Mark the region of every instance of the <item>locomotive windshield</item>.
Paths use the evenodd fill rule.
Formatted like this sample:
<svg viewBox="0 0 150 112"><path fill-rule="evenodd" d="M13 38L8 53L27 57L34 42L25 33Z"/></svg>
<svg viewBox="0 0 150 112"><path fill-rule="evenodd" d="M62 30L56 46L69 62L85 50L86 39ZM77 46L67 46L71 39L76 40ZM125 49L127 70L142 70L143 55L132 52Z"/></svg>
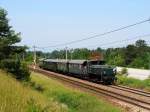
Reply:
<svg viewBox="0 0 150 112"><path fill-rule="evenodd" d="M90 61L89 63L92 65L104 65L105 63L105 61L101 61L103 60L99 61Z"/></svg>

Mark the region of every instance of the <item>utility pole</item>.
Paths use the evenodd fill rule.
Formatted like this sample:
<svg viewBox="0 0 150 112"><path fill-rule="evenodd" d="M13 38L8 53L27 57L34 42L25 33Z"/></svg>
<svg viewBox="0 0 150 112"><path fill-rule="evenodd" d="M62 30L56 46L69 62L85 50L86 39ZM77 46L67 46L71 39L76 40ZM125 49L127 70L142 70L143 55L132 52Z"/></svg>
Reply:
<svg viewBox="0 0 150 112"><path fill-rule="evenodd" d="M72 61L72 57L73 49L70 50L71 55L71 59Z"/></svg>
<svg viewBox="0 0 150 112"><path fill-rule="evenodd" d="M59 60L59 50L60 49L56 48L57 52L57 54L56 57L57 55L57 60Z"/></svg>
<svg viewBox="0 0 150 112"><path fill-rule="evenodd" d="M34 70L36 67L36 46L33 46L34 52L34 58L33 62L34 64Z"/></svg>
<svg viewBox="0 0 150 112"><path fill-rule="evenodd" d="M66 52L66 62L68 59L68 52L67 51L68 47L65 48Z"/></svg>
<svg viewBox="0 0 150 112"><path fill-rule="evenodd" d="M149 63L149 70L150 72L150 53L148 53L148 55L149 59L148 57ZM150 73L149 73L149 77L147 78L150 78Z"/></svg>

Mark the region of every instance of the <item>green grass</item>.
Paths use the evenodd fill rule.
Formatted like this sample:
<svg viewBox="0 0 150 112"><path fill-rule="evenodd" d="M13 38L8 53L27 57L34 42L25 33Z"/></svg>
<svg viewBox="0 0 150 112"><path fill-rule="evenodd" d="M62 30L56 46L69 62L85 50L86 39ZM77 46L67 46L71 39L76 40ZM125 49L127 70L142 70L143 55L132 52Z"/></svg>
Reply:
<svg viewBox="0 0 150 112"><path fill-rule="evenodd" d="M120 112L124 110L111 104L107 102L96 98L96 97L72 88L72 89L63 85L59 82L55 80L48 78L47 77L37 73L32 73L31 78L31 82L29 83L22 83L16 80L6 73L2 71L0 71L0 112Z"/></svg>
<svg viewBox="0 0 150 112"><path fill-rule="evenodd" d="M68 112L119 112L124 111L121 108L113 106L113 105L105 101L98 99L94 96L92 96L86 93L84 93L78 90L72 88L72 89L63 85L57 81L51 79L46 77L47 76L42 76L41 74L37 73L32 73L32 77L31 79L34 83L35 81L35 85L41 85L43 89L42 95L43 94L48 98L53 98L53 100L58 102L62 103L64 107L68 108Z"/></svg>
<svg viewBox="0 0 150 112"><path fill-rule="evenodd" d="M9 75L8 75L4 72L0 71L0 112L48 112L65 112L67 111L66 108L63 107L62 104L59 103L52 100L53 99L48 99L40 93L27 86L25 86L21 83L16 80Z"/></svg>
<svg viewBox="0 0 150 112"><path fill-rule="evenodd" d="M118 84L131 87L141 89L148 91L150 91L150 79L142 80L137 79L133 78L131 78L124 76L119 75L117 76L118 78L117 84Z"/></svg>

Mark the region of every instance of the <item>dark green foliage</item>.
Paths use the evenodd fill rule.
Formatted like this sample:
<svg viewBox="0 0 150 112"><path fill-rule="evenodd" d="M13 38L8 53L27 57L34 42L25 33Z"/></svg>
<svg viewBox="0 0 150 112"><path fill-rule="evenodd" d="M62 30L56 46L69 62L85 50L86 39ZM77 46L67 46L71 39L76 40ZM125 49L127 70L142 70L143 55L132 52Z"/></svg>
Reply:
<svg viewBox="0 0 150 112"><path fill-rule="evenodd" d="M29 51L24 53L24 57L26 62L31 62L29 63L33 62L33 52Z"/></svg>
<svg viewBox="0 0 150 112"><path fill-rule="evenodd" d="M145 40L137 40L135 44L131 45L126 46L128 47L122 48L113 48L115 49L110 48L105 51L105 56L104 56L108 64L112 64L112 65L128 67L138 68L149 69L150 65L149 62L150 64L150 47L146 44Z"/></svg>
<svg viewBox="0 0 150 112"><path fill-rule="evenodd" d="M80 48L69 50L68 51L68 59L90 59L91 53L95 52L100 53L102 53L104 56L104 60L108 63L106 64L118 66L129 67L136 68L149 69L150 65L150 47L147 45L145 40L137 40L135 44L129 45L127 45L127 47L118 48L114 48L102 49L98 47L98 48L94 50L90 50L86 48ZM37 56L39 58L44 58L61 59L65 59L65 50L55 50L50 53L46 53L38 51ZM33 52L28 52L27 55L29 55L25 58L30 58L31 60L31 56L33 59Z"/></svg>
<svg viewBox="0 0 150 112"><path fill-rule="evenodd" d="M125 61L124 56L125 58L125 53L123 51L126 49L124 48L113 48L115 49L111 48L108 48L105 52L104 56L106 61L107 61L107 63L111 65L124 66L125 65Z"/></svg>
<svg viewBox="0 0 150 112"><path fill-rule="evenodd" d="M137 68L135 67L143 69L146 68L148 69L149 67L149 63L148 63L150 59L148 57L150 56L146 53L143 54L145 55L139 56L133 60L131 64L128 66L131 67Z"/></svg>
<svg viewBox="0 0 150 112"><path fill-rule="evenodd" d="M135 46L133 45L128 45L125 50L125 57L126 55L125 60L125 64L128 65L137 57L137 54L138 52Z"/></svg>
<svg viewBox="0 0 150 112"><path fill-rule="evenodd" d="M23 80L27 81L30 80L30 74L29 69L26 64L27 63L22 62L22 63L18 60L9 59L5 59L1 61L0 66L0 67L8 72L12 73L13 77L14 75L16 79Z"/></svg>
<svg viewBox="0 0 150 112"><path fill-rule="evenodd" d="M40 84L38 84L32 81L31 80L28 84L34 89L40 92L43 92L44 91L44 87Z"/></svg>
<svg viewBox="0 0 150 112"><path fill-rule="evenodd" d="M72 54L72 58L75 59L89 59L90 55L90 50L89 50L86 48L83 48L79 49L75 49Z"/></svg>
<svg viewBox="0 0 150 112"><path fill-rule="evenodd" d="M19 46L14 46L14 44L19 42L21 41L20 34L21 33L15 33L15 31L11 28L13 27L9 26L9 22L7 17L7 13L4 9L0 8L0 60L6 58L10 58L16 51L16 53L20 51L19 48L20 50ZM21 48L22 50L22 47Z"/></svg>
<svg viewBox="0 0 150 112"><path fill-rule="evenodd" d="M114 48L102 49L98 47L98 48L94 50L90 50L86 48L80 48L69 50L68 51L68 59L90 59L91 53L95 52L100 53L102 53L104 55L104 59L107 63L108 64L118 66L129 67L136 68L149 69L150 65L150 47L147 45L145 40L137 40L135 44L127 45L127 47L118 48ZM50 53L46 53L38 51L37 53L37 57L40 58L44 58L61 59L65 59L65 50L55 50ZM31 60L31 56L33 59L33 52L28 52L26 58L30 58Z"/></svg>
<svg viewBox="0 0 150 112"><path fill-rule="evenodd" d="M7 59L14 58L16 54L22 54L24 51L25 53L25 51L27 47L25 46L15 46L15 44L20 42L21 40L20 33L16 33L12 28L13 27L9 25L9 21L7 17L7 11L3 10L5 9L0 8L0 61L4 59Z"/></svg>
<svg viewBox="0 0 150 112"><path fill-rule="evenodd" d="M15 32L9 24L9 21L7 17L7 11L3 10L5 9L0 8L0 68L6 70L8 72L12 73L16 78L17 79L22 80L26 80L26 81L30 79L30 73L28 68L26 64L22 62L21 62L19 58L21 58L23 53L25 53L25 51L27 47L25 46L15 46L15 44L21 41L20 34L21 33L15 33Z"/></svg>

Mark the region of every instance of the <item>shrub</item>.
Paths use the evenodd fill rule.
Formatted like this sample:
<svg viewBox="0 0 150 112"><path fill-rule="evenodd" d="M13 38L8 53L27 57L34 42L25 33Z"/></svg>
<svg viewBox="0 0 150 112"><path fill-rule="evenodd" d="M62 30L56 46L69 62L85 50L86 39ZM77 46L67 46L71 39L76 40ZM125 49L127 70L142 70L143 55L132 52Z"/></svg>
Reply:
<svg viewBox="0 0 150 112"><path fill-rule="evenodd" d="M4 59L6 60L2 60L0 64L0 68L1 68L7 71L8 72L12 73L13 77L14 75L16 79L28 81L30 78L30 73L29 68L28 68L26 63L22 62L18 61L20 60L8 59Z"/></svg>
<svg viewBox="0 0 150 112"><path fill-rule="evenodd" d="M40 92L43 92L44 91L44 87L40 84L36 84L34 81L30 81L29 85L34 89Z"/></svg>

